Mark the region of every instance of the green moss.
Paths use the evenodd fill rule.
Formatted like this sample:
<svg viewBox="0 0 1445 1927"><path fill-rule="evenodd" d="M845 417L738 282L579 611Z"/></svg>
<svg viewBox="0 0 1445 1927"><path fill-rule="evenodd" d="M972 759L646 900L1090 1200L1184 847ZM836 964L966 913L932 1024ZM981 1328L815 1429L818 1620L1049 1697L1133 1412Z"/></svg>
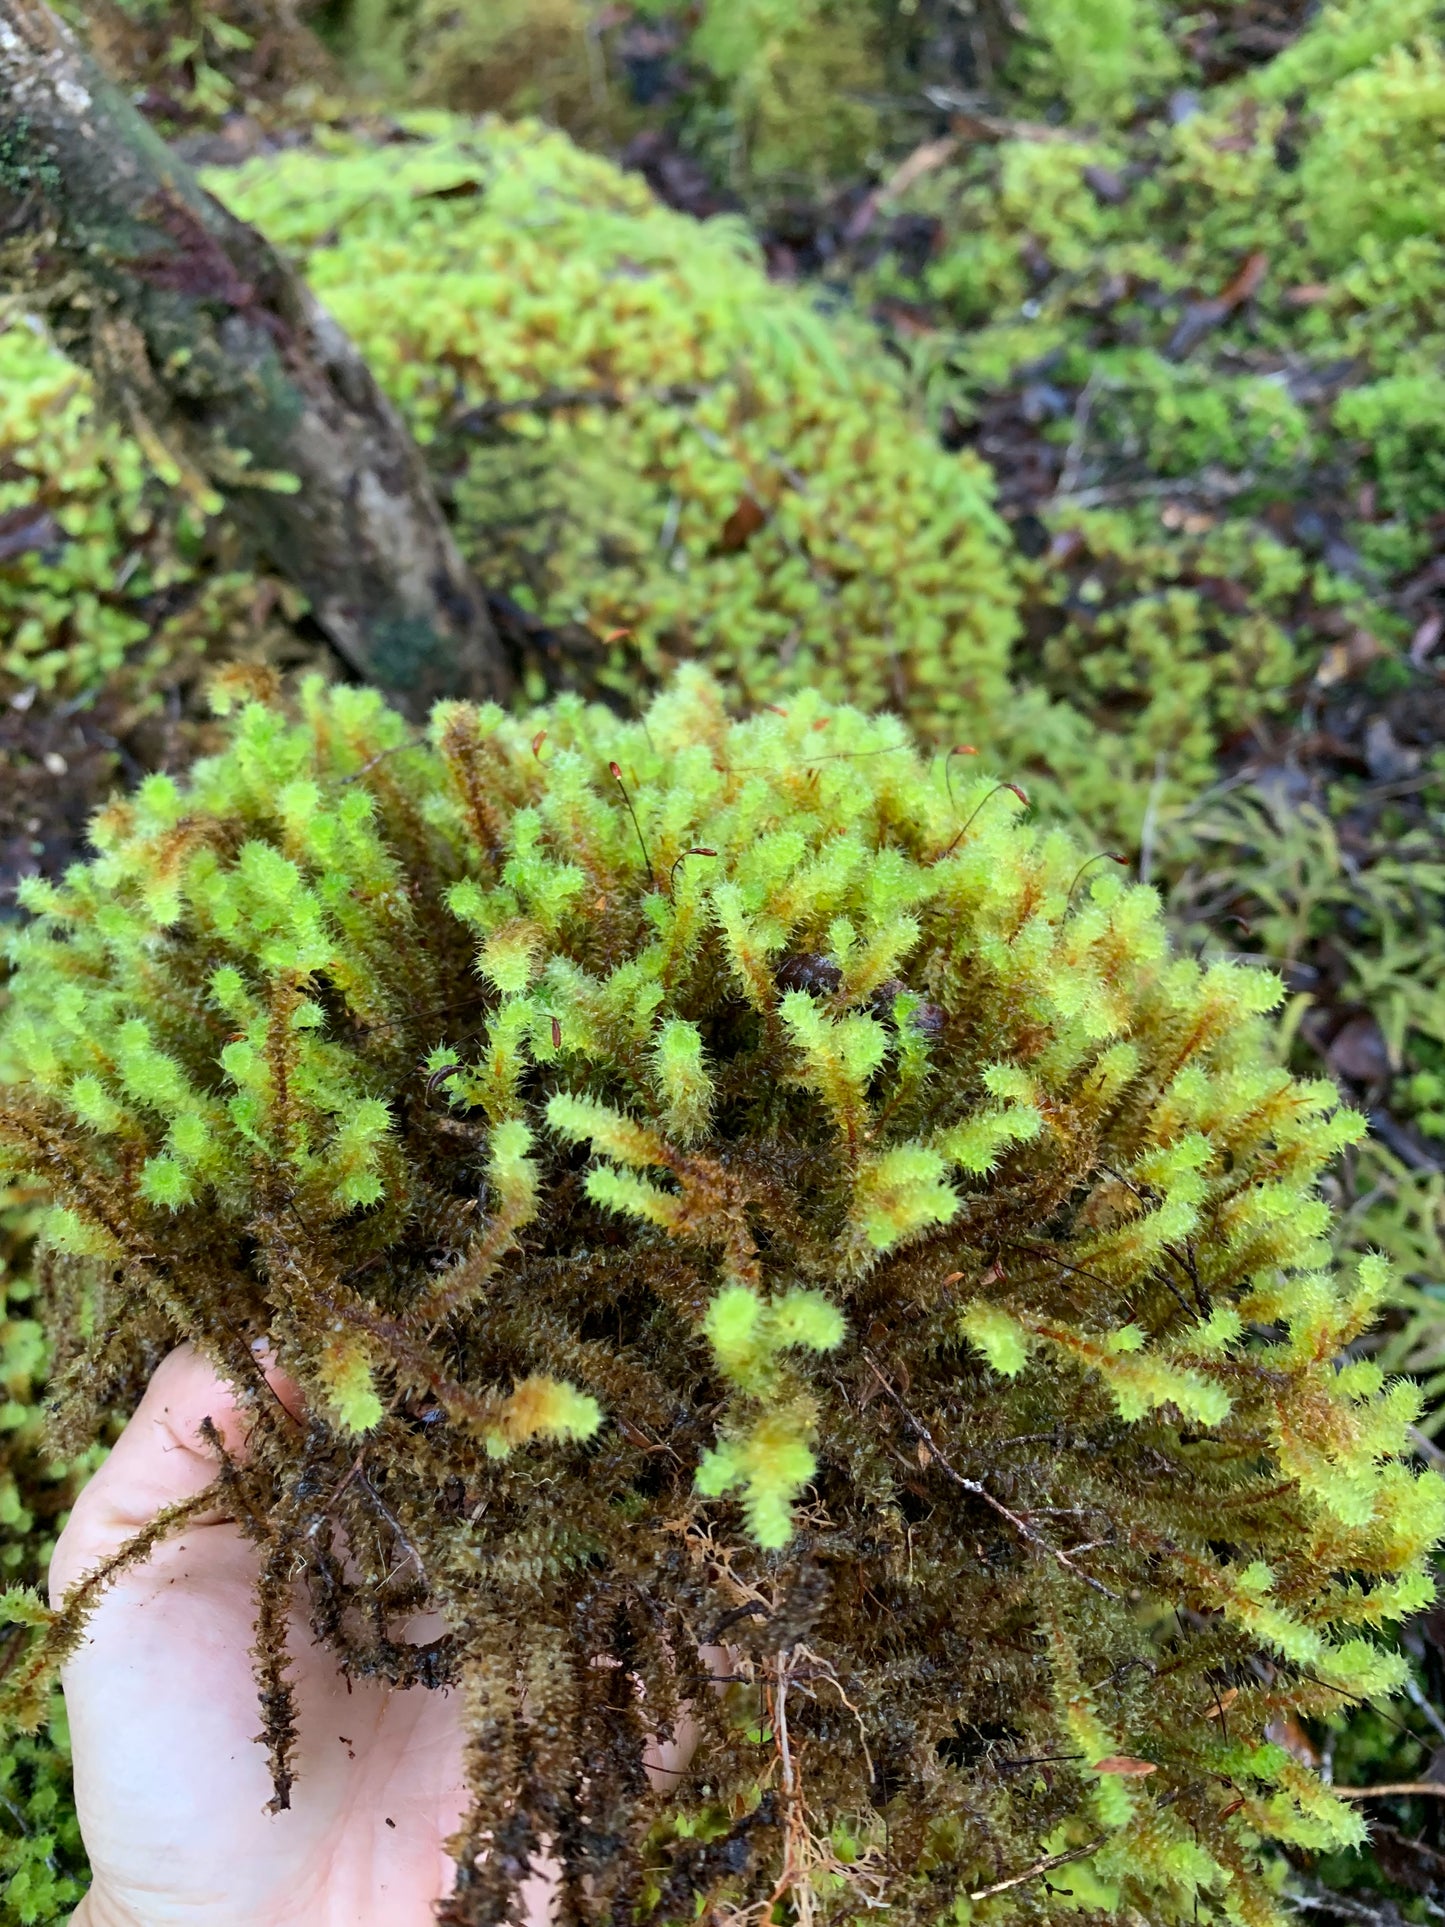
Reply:
<svg viewBox="0 0 1445 1927"><path fill-rule="evenodd" d="M98 417L88 376L57 354L22 315L0 320L0 513L10 534L0 576L0 680L67 697L83 696L105 682L143 696L193 669L206 651L245 653L264 639L278 587L239 569L225 537L173 490L174 474L161 475L136 439Z"/></svg>
<svg viewBox="0 0 1445 1927"><path fill-rule="evenodd" d="M938 227L928 260L917 272L884 253L866 282L879 295L927 304L940 330L914 358L931 406L950 409L962 439L1022 396L1062 456L1061 494L1033 505L1053 546L1024 570L1026 642L1012 659L1018 693L1001 723L1011 758L1082 810L1101 836L1138 834L1155 769L1168 771L1155 804L1166 809L1210 781L1222 743L1289 710L1335 640L1351 628L1398 648L1419 624L1395 598L1432 551L1437 500L1441 263L1434 204L1442 49L1424 34L1434 9L1327 8L1280 57L1212 92L1177 126L1139 121L1090 140L1028 128L991 146L969 145L918 181L897 205ZM1308 75L1317 91L1297 96L1287 74ZM1016 457L1027 464L1028 428L1018 427Z"/></svg>
<svg viewBox="0 0 1445 1927"><path fill-rule="evenodd" d="M800 683L904 710L938 738L991 726L995 740L1106 836L1138 833L1161 748L1169 748L1165 802L1208 780L1217 747L1257 708L1283 705L1314 664L1336 607L1387 638L1396 631L1360 590L1284 545L1263 516L1271 504L1311 495L1345 462L1406 516L1423 497L1412 389L1349 392L1333 414L1296 402L1277 372L1232 369L1233 323L1183 366L1164 358L1172 314L1207 274L1218 285L1265 223L1294 223L1301 175L1283 175L1274 154L1281 112L1234 100L1170 133L1165 164L1120 207L1103 203L1085 170L1129 167L1132 137L1008 140L920 183L910 203L943 219L946 242L925 275L925 293L979 328L931 397L974 412L1029 352L1059 355L1065 395L1090 387L1077 481L1120 505L1100 542L1102 596L1083 573L1011 565L977 465L932 449L893 372L850 320L767 283L736 224L688 222L657 207L639 184L540 130L418 122L424 141L375 153L332 139L330 153L273 157L214 183L280 241L307 254L312 280L369 353L429 446L481 575L553 624L613 637L603 681L622 696L691 654L717 663L744 702L775 700ZM1208 541L1128 504L1135 483L1223 471L1224 506L1207 505ZM1284 274L1265 281L1263 324L1319 332L1324 315L1283 306ZM1153 337L1134 346L1083 346L1110 278L1112 326ZM1358 536L1373 562L1409 559L1399 533L1372 524ZM1019 588L1029 603L1029 642L1016 646ZM1066 416L1050 434L1072 444L1080 421ZM1222 597L1199 581L1230 580L1245 596ZM1050 526L1066 542L1074 511L1059 509ZM94 675L41 650L56 674ZM1093 746L1101 729L1120 746L1103 759ZM895 272L880 269L879 286L910 291ZM1293 273L1321 273L1301 251Z"/></svg>
<svg viewBox="0 0 1445 1927"><path fill-rule="evenodd" d="M5 1927L51 1927L68 1918L87 1885L87 1870L71 1789L68 1736L63 1705L57 1693L43 1737L11 1736L0 1750L0 1922Z"/></svg>
<svg viewBox="0 0 1445 1927"><path fill-rule="evenodd" d="M1209 785L1222 741L1288 708L1302 671L1297 616L1310 605L1311 572L1295 550L1238 524L1205 525L1193 536L1160 524L1157 514L1083 510L1058 514L1052 548L1027 571L1026 642L1019 654L1026 685L1002 725L1011 763L1090 825L1092 832L1137 842L1146 816Z"/></svg>
<svg viewBox="0 0 1445 1927"><path fill-rule="evenodd" d="M422 0L405 27L402 58L411 75L409 86L418 101L472 113L504 108L513 115L540 115L579 138L614 139L624 135L630 120L623 99L609 83L596 27L596 9L582 0L474 0L459 6L455 0Z"/></svg>
<svg viewBox="0 0 1445 1927"><path fill-rule="evenodd" d="M18 117L0 132L0 181L11 195L21 200L34 191L52 191L58 180L58 174L53 162L35 156L31 140L32 124L26 117Z"/></svg>
<svg viewBox="0 0 1445 1927"><path fill-rule="evenodd" d="M1438 546L1442 261L1433 155L1440 121L1440 9L1422 0L1324 7L1282 53L1212 89L1177 127L1150 117L1168 85L1199 82L1201 16L1148 7L1031 8L1029 37L1004 46L984 94L1000 115L1072 114L1076 123L959 151L881 210L868 250L898 214L938 221L937 244L916 276L889 260L819 296L767 287L740 229L674 221L622 176L539 133L422 122L427 139L368 157L354 142L241 177L243 204L300 250L413 416L486 579L561 627L578 618L612 641L602 677L622 702L691 653L723 663L736 701L791 703L799 682L898 704L938 743L969 735L1048 807L1069 810L1098 841L1145 842L1191 942L1344 968L1344 992L1376 1017L1399 1063L1388 1102L1433 1152L1445 1106L1437 845L1414 814L1359 866L1356 791L1336 797L1327 835L1248 795L1181 822L1178 812L1216 774L1219 749L1319 701L1344 636L1405 643L1422 611L1393 597ZM221 653L239 644L252 591L166 503L135 440L97 427L72 376L14 320L0 337L0 515L40 507L79 534L0 564L0 622L18 681L81 694L122 670L143 691L175 674L212 629ZM888 166L945 125L916 112L929 76L972 91L979 74L929 66L930 7L779 5L697 10L678 42L690 89L662 110L670 133L756 206ZM584 89L577 54L598 11L581 1L513 12L350 8L394 86L464 103L525 102L602 141L642 122L606 29ZM897 373L845 313L881 295L923 303L938 331L906 349L923 402L969 426L1035 382L1074 499L1042 506L1044 554L1011 556L976 463L940 458ZM1387 1250L1401 1278L1381 1361L1417 1373L1439 1411L1445 1204L1439 1176L1370 1141L1328 1181L1344 1207L1337 1245ZM204 23L249 19L230 0L185 23L147 9L134 83L168 88L202 126L244 103L283 113L258 62ZM737 1430L697 1445L714 1489L766 1531L791 1491L788 1454ZM996 1821L1018 1856L1075 1844L1088 1792L1069 1783L1058 1811ZM61 1491L36 1476L33 1375L3 1453L22 1518ZM1269 257L1256 295L1181 350L1170 341L1192 305L1217 297L1253 253ZM1363 1728L1346 1777L1409 1777L1417 1757ZM1092 1862L1049 1878L1105 1914L1121 1907L1119 1874ZM5 1786L23 1812L64 1772L24 1744ZM1018 1330L974 1318L984 1357L1039 1368ZM331 1383L354 1423L376 1408L356 1360L337 1359ZM668 1839L725 1837L728 1816L682 1815ZM669 1057L680 1120L697 1099L685 1062ZM1079 1750L1059 1742L1063 1685L1037 1750ZM1328 541L1297 533L1299 507L1319 508ZM12 1835L5 1849L38 1871L46 1855ZM158 1167L152 1192L180 1198L178 1172ZM27 1356L21 1304L6 1356ZM556 403L574 389L602 391L594 405ZM29 1537L4 1548L34 1567Z"/></svg>
<svg viewBox="0 0 1445 1927"><path fill-rule="evenodd" d="M1313 12L1304 33L1250 77L1249 92L1261 98L1283 100L1295 95L1306 100L1394 50L1438 29L1441 24L1440 0L1332 0Z"/></svg>
<svg viewBox="0 0 1445 1927"><path fill-rule="evenodd" d="M477 1749L472 1845L509 1817L520 1856L560 1837L594 1880L652 1882L649 1919L688 1919L721 1865L729 1905L817 1883L833 1918L862 1917L880 1898L937 1909L1033 1862L1047 1840L1094 1841L1093 1877L1154 1923L1280 1917L1252 1860L1260 1836L1318 1850L1360 1840L1361 1818L1263 1734L1272 1717L1391 1691L1403 1666L1373 1635L1429 1596L1423 1564L1445 1521L1445 1488L1403 1462L1415 1393L1336 1355L1370 1323L1387 1283L1381 1263L1332 1273L1318 1173L1362 1128L1327 1084L1298 1084L1273 1065L1267 974L1171 954L1154 892L1092 868L1068 836L1025 823L1009 790L917 752L902 725L798 695L783 712L729 722L717 684L688 673L635 723L569 698L528 716L442 705L421 747L371 693L306 686L297 719L245 701L226 749L182 783L156 776L97 821L97 860L27 892L0 1052L0 1140L18 1173L43 1165L67 1427L79 1439L101 1423L105 1386L167 1333L193 1339L247 1387L253 1338L272 1333L313 1414L305 1439L261 1401L238 1516L264 1525L275 1575L307 1574L353 1664L408 1678L406 1650L364 1632L396 1574L396 1547L353 1527L355 1438L451 1629L445 1669L525 1752L548 1720L547 1776L533 1784ZM800 1654L848 1692L846 1720L824 1695L787 1698L790 1743L807 1756L809 1838L855 1842L800 1869L789 1800L755 1810L760 1749L778 1745L755 1697L708 1715L706 1792L655 1810L635 1793L645 1719L620 1712L594 1654L622 1637L654 1720L674 1705L677 1665L737 1599L771 1600L761 1628L736 1627L737 1666L779 1705ZM1005 1754L1061 1756L1051 1783L1023 1782L958 1737L1003 1729ZM699 1869L687 1832L719 1821L749 1852ZM318 1490L355 1550L345 1569L311 1525ZM509 1876L467 1852L462 1891L500 1901ZM41 1662L10 1672L37 1717ZM1114 1774L1117 1755L1147 1759L1147 1780ZM57 1654L78 1629L60 1620L41 1645ZM555 1683L541 1715L521 1682ZM1239 1687L1224 1731L1219 1682Z"/></svg>
<svg viewBox="0 0 1445 1927"><path fill-rule="evenodd" d="M49 1361L49 1347L34 1303L35 1289L27 1262L36 1213L35 1198L0 1188L0 1588L42 1582L55 1535L78 1488L98 1460L99 1451L58 1462L46 1439L41 1404ZM69 1745L63 1706L57 1694L41 1735L8 1737L0 1750L0 1927L48 1927L67 1915L82 1893L86 1869L70 1786Z"/></svg>
<svg viewBox="0 0 1445 1927"><path fill-rule="evenodd" d="M1418 530L1445 511L1445 375L1428 368L1420 372L1388 376L1346 392L1334 410L1334 423L1344 434L1360 441L1361 463L1378 487L1383 508L1410 529ZM1402 558L1406 565L1416 560L1413 547Z"/></svg>
<svg viewBox="0 0 1445 1927"><path fill-rule="evenodd" d="M878 8L853 0L710 0L686 48L721 84L726 106L726 173L740 186L825 188L829 182L864 167L881 134L880 112L871 101L883 62Z"/></svg>
<svg viewBox="0 0 1445 1927"><path fill-rule="evenodd" d="M896 702L927 726L943 731L987 715L1003 697L1016 616L1005 548L981 464L951 459L933 445L888 363L861 327L823 317L808 297L770 284L741 225L724 219L701 225L660 208L641 183L538 127L489 124L469 134L446 126L414 149L290 156L214 179L238 211L306 258L310 281L362 348L454 484L468 554L488 582L518 592L551 621L582 620L599 636L626 630L626 648L613 644L612 682L622 690L688 656L703 656L728 678L740 703L772 700L800 685L872 703ZM470 455L465 422L500 407L504 444Z"/></svg>
<svg viewBox="0 0 1445 1927"><path fill-rule="evenodd" d="M1085 122L1134 117L1146 101L1157 97L1180 72L1184 63L1166 31L1167 8L1158 0L1027 0L1021 12L1026 26L1025 50L1015 58L1014 68L1027 89L1066 103L1071 117Z"/></svg>
<svg viewBox="0 0 1445 1927"><path fill-rule="evenodd" d="M674 69L690 80L681 106L685 144L723 180L749 196L825 190L832 179L867 166L885 125L878 98L880 75L910 37L907 15L875 0L713 0L695 7L654 0L636 11L663 31L658 46L673 48ZM576 136L616 142L633 128L666 119L669 109L647 113L650 93L673 99L675 86L635 86L617 32L630 24L597 0L504 0L342 0L325 11L328 36L352 73L397 98L469 112L495 108L515 115L539 113Z"/></svg>
<svg viewBox="0 0 1445 1927"><path fill-rule="evenodd" d="M1323 267L1331 271L1350 266L1362 249L1384 253L1415 236L1438 237L1445 214L1445 189L1438 166L1439 145L1445 132L1445 53L1437 41L1423 40L1417 46L1393 45L1373 62L1334 86L1317 109L1317 123L1302 156L1299 182L1307 243Z"/></svg>
<svg viewBox="0 0 1445 1927"><path fill-rule="evenodd" d="M1090 268L1114 225L1084 180L1084 168L1117 161L1117 149L1093 139L1065 136L1055 141L1018 140L1002 144L991 162L974 163L925 185L909 198L909 206L945 221L948 243L925 273L925 289L962 323L997 323L1037 292L1029 258L1041 247L1061 269L1076 275ZM883 286L891 279L884 267Z"/></svg>

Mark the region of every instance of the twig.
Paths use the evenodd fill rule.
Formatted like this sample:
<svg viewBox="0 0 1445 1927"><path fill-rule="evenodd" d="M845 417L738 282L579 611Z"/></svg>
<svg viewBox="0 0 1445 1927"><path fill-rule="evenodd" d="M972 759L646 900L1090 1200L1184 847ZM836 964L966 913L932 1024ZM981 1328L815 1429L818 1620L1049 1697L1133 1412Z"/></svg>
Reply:
<svg viewBox="0 0 1445 1927"><path fill-rule="evenodd" d="M1167 769L1167 756L1161 751L1156 758L1154 774L1148 795L1140 836L1139 881L1146 885L1150 882L1154 855L1158 811Z"/></svg>
<svg viewBox="0 0 1445 1927"><path fill-rule="evenodd" d="M931 105L951 114L955 140L972 142L1017 140L1056 145L1073 137L1070 129L1044 123L1001 117L983 110L977 97L943 85L928 85L921 90Z"/></svg>
<svg viewBox="0 0 1445 1927"><path fill-rule="evenodd" d="M1095 486L1067 494L1059 489L1050 499L1050 507L1068 506L1083 509L1114 503L1175 497L1213 502L1230 500L1258 486L1258 478L1251 473L1235 474L1214 470L1190 478L1144 479Z"/></svg>
<svg viewBox="0 0 1445 1927"><path fill-rule="evenodd" d="M1438 1159L1432 1156L1395 1122L1388 1112L1376 1108L1367 1114L1373 1135L1378 1139L1411 1170L1437 1172L1445 1168Z"/></svg>
<svg viewBox="0 0 1445 1927"><path fill-rule="evenodd" d="M388 757L405 750L426 748L428 739L423 735L406 739L378 752L356 770L345 776L337 779L339 787L343 787L362 778Z"/></svg>
<svg viewBox="0 0 1445 1927"><path fill-rule="evenodd" d="M1406 1695L1432 1726L1442 1739L1445 1739L1445 1722L1433 1704L1426 1696L1414 1678L1407 1675L1404 1684Z"/></svg>
<svg viewBox="0 0 1445 1927"><path fill-rule="evenodd" d="M1413 1782L1398 1782L1366 1787L1347 1787L1336 1784L1330 1789L1340 1797L1348 1799L1363 1799L1414 1796L1445 1798L1445 1783L1417 1781Z"/></svg>
<svg viewBox="0 0 1445 1927"><path fill-rule="evenodd" d="M873 1355L865 1349L863 1354L885 1394L949 1479L960 1488L979 1498L1004 1519L1029 1543L1052 1558L1093 1590L1115 1601L1119 1595L1099 1581L1075 1566L1069 1556L1035 1531L1028 1521L1008 1508L982 1484L959 1473L942 1453L927 1426L912 1413L879 1367Z"/></svg>
<svg viewBox="0 0 1445 1927"><path fill-rule="evenodd" d="M423 1583L429 1583L426 1568L420 1554L406 1533L397 1517L381 1498L365 1475L359 1470L360 1458L347 1476L348 1482L354 1474L358 1486L372 1508L392 1530L404 1555L401 1565L408 1559L413 1563Z"/></svg>
<svg viewBox="0 0 1445 1927"><path fill-rule="evenodd" d="M1317 1913L1332 1914L1338 1919L1361 1923L1363 1927L1394 1927L1400 1918L1398 1912L1392 1905L1388 1915L1360 1901L1312 1884L1308 1891L1294 1891L1287 1895L1295 1914Z"/></svg>
<svg viewBox="0 0 1445 1927"><path fill-rule="evenodd" d="M1023 1884L1058 1867L1086 1858L1104 1844L1104 1835L1083 1846L1043 1858L1020 1873L968 1894L969 1901L980 1901Z"/></svg>
<svg viewBox="0 0 1445 1927"><path fill-rule="evenodd" d="M787 1716L786 1698L790 1675L791 1653L780 1654L776 1663L776 1689L773 1708L776 1739L785 1799L791 1802L795 1795L795 1783Z"/></svg>
<svg viewBox="0 0 1445 1927"><path fill-rule="evenodd" d="M1098 368L1090 372L1075 405L1072 433L1055 491L1055 497L1073 497L1080 477L1093 407L1100 383Z"/></svg>
<svg viewBox="0 0 1445 1927"><path fill-rule="evenodd" d="M816 1674L808 1675L825 1681L836 1690L842 1703L853 1716L859 1731L861 1747L870 1782L875 1782L877 1777L870 1749L867 1744L866 1727L860 1711L844 1690L831 1663L804 1644L793 1648L793 1658L806 1657L817 1669Z"/></svg>

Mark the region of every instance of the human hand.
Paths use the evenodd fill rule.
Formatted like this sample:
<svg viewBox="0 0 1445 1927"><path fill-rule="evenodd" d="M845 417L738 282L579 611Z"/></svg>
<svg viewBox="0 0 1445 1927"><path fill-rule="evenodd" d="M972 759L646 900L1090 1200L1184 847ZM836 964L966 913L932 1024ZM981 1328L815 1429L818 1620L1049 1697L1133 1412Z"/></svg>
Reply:
<svg viewBox="0 0 1445 1927"><path fill-rule="evenodd" d="M95 1878L72 1927L423 1927L456 1875L442 1844L456 1829L465 1806L459 1700L447 1693L344 1680L332 1653L314 1644L302 1614L293 1612L289 1642L298 1715L297 1779L289 1811L267 1812L272 1790L264 1749L254 1741L261 1719L251 1661L258 1552L220 1515L203 1515L160 1544L147 1562L122 1574L104 1594L63 1677L73 1746L77 1807ZM204 1490L217 1468L198 1430L209 1415L230 1452L244 1452L244 1424L231 1391L190 1347L182 1347L163 1362L116 1447L80 1497L56 1548L49 1579L53 1601L110 1556L161 1509ZM539 1875L528 1905L529 1920L546 1927L549 1883ZM415 1641L436 1636L440 1623L415 1621L406 1635Z"/></svg>
<svg viewBox="0 0 1445 1927"><path fill-rule="evenodd" d="M261 1719L251 1661L258 1553L221 1514L201 1514L106 1589L63 1676L72 1742L77 1809L95 1878L70 1927L424 1927L457 1873L442 1844L457 1828L466 1805L459 1705L447 1693L344 1680L331 1653L314 1643L302 1612L292 1611L288 1641L299 1732L291 1807L273 1815L266 1754L254 1738ZM54 1604L161 1511L206 1489L218 1467L199 1430L209 1416L231 1454L245 1453L245 1429L232 1392L188 1345L165 1359L112 1453L79 1498L52 1558L49 1587ZM673 1792L690 1761L698 1733L685 1708L676 1734L652 1740L643 1759L654 1790ZM543 1861L523 1887L526 1927L549 1927L557 1870ZM416 1643L443 1631L439 1618L417 1618L405 1632ZM296 1415L300 1395L274 1372L272 1387ZM725 1672L727 1653L703 1647L703 1662Z"/></svg>

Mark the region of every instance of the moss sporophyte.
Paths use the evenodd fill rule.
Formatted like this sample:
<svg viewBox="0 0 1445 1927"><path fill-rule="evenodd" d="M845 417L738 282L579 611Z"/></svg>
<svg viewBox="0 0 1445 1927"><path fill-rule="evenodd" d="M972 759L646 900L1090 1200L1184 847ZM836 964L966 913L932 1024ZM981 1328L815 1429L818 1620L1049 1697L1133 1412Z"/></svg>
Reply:
<svg viewBox="0 0 1445 1927"><path fill-rule="evenodd" d="M272 1588L301 1574L317 1628L353 1673L465 1690L479 1744L454 1922L501 1920L524 1862L551 1841L578 1919L691 1920L702 1895L737 1911L779 1899L841 1921L885 1901L909 1918L1033 1918L1034 1867L1087 1908L1135 1907L1150 1921L1276 1919L1260 1843L1320 1849L1361 1839L1361 1817L1264 1731L1272 1720L1391 1690L1403 1664L1376 1635L1427 1599L1445 1488L1403 1458L1416 1392L1340 1355L1374 1315L1385 1268L1332 1269L1318 1173L1362 1128L1328 1083L1298 1083L1272 1061L1268 973L1171 954L1155 896L1028 815L1011 786L916 747L903 724L804 696L736 722L704 675L685 672L634 722L568 697L531 716L442 704L422 742L371 693L306 684L290 710L251 695L239 671L221 691L229 738L183 782L155 775L96 819L94 859L27 891L0 1045L0 1145L47 1206L38 1272L57 1349L62 1439L87 1442L167 1343L192 1340L251 1401L253 1452L222 1472ZM643 1746L689 1697L704 1727L698 1770L673 1797L645 1792ZM40 1622L10 1687L34 1722L82 1612ZM306 1394L304 1429L261 1393L252 1345L266 1335ZM727 1693L703 1693L694 1654L724 1636L734 1661ZM290 1771L291 1713L272 1696L265 1725L278 1785ZM398 1629L424 1603L449 1630L421 1655Z"/></svg>

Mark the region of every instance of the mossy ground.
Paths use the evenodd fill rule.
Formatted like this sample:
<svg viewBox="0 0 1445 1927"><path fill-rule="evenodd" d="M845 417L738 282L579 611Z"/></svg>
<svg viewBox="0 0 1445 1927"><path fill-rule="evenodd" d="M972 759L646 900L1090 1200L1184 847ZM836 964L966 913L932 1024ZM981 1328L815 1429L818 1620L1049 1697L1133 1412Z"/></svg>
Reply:
<svg viewBox="0 0 1445 1927"><path fill-rule="evenodd" d="M460 10L358 3L310 10L332 53L304 70L266 52L267 7L226 3L168 20L164 7L120 7L154 110L204 158L284 146L323 119L336 133L216 182L295 248L413 414L481 569L513 599L534 670L629 697L678 655L702 654L736 675L739 702L783 701L800 680L904 708L936 741L971 740L1050 809L1143 860L1193 944L1266 956L1286 969L1295 1062L1334 1073L1379 1124L1336 1178L1344 1242L1388 1249L1405 1284L1384 1357L1423 1374L1440 1420L1445 1284L1445 868L1440 533L1445 510L1437 144L1445 127L1442 9L1426 0L1352 0L1315 10L1277 0L1185 10L1146 0L1030 5L1026 35L999 10L811 0L697 9L488 8L488 58ZM82 387L14 322L0 340L15 369L0 478L1 597L18 613L8 666L34 717L123 688L127 711L186 708L199 650L294 651L295 622L148 481L145 451L89 420ZM544 133L424 122L376 153L389 100L544 112L637 164L679 205L748 214L709 232L659 210L628 180ZM1377 1724L1339 1773L1409 1779L1429 1765L1429 1720L1408 1710L1415 1741ZM1400 1847L1378 1863L1411 1907L1440 1871ZM48 828L40 736L24 770L42 801L14 832L20 862ZM1393 1808L1395 1832L1445 1848L1438 1802ZM348 121L343 62L372 82L370 119ZM1437 1707L1442 1683L1428 1628L1411 1637ZM117 766L98 745L95 786Z"/></svg>

